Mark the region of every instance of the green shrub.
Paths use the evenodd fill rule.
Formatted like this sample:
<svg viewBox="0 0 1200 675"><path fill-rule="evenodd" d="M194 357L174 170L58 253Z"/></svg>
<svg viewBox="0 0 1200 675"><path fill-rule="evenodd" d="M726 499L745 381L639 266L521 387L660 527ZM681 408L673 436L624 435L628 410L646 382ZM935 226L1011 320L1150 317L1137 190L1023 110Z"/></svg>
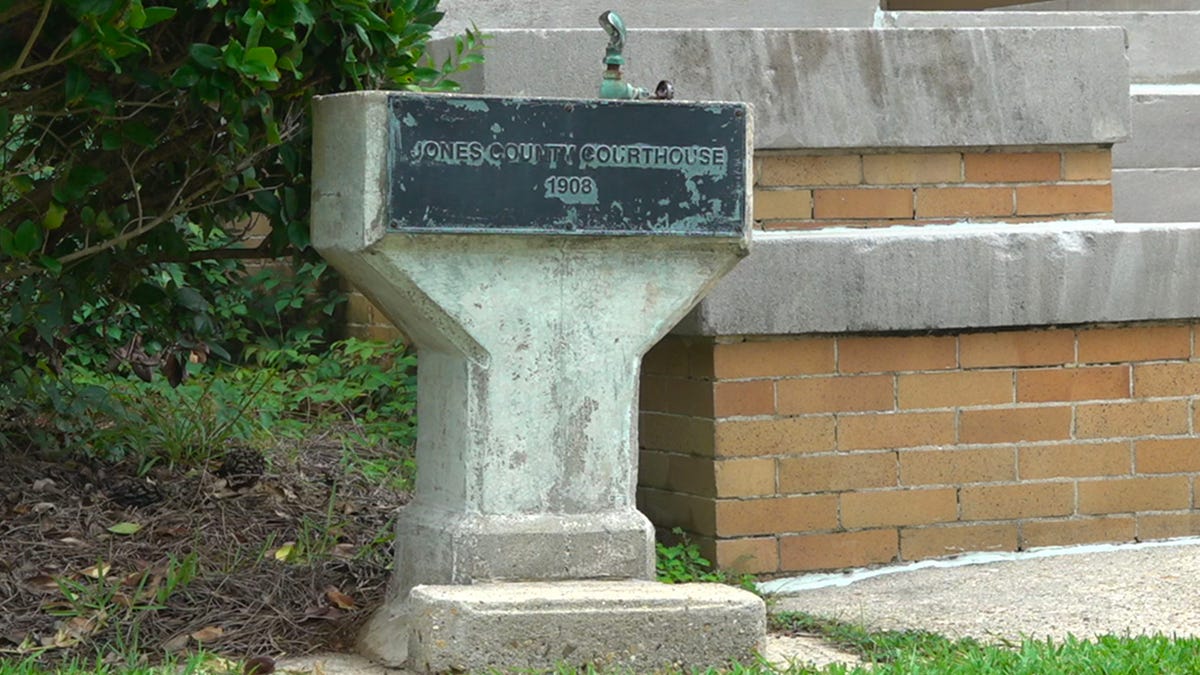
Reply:
<svg viewBox="0 0 1200 675"><path fill-rule="evenodd" d="M438 65L426 61L425 45L442 16L435 0L197 0L148 6L141 0L56 0L52 2L0 2L0 374L0 438L20 448L70 448L93 432L87 419L53 420L46 434L31 430L48 419L92 409L98 416L121 416L121 401L103 401L100 390L55 378L79 371L132 373L145 380L162 373L172 384L182 381L189 361L211 357L238 362L248 345L280 350L298 343L321 347L322 331L340 296L308 245L311 134L306 117L313 95L363 88L454 89L450 76L480 60L481 37L473 31L459 37L454 56ZM291 261L291 272L245 273L244 262L256 259ZM251 249L241 239L255 223L269 224L269 234Z"/></svg>

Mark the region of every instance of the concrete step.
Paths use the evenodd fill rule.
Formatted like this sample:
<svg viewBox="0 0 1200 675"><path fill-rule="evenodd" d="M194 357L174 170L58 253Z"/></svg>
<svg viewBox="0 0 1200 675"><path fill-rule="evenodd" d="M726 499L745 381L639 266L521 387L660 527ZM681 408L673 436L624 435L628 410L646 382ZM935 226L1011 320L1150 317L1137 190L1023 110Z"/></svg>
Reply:
<svg viewBox="0 0 1200 675"><path fill-rule="evenodd" d="M1152 168L1200 168L1200 85L1143 85L1131 85L1132 111L1132 135L1131 140L1114 145L1113 163L1115 169Z"/></svg>
<svg viewBox="0 0 1200 675"><path fill-rule="evenodd" d="M1114 170L1113 179L1115 219L1119 222L1200 222L1200 168L1182 168L1178 169L1124 169Z"/></svg>

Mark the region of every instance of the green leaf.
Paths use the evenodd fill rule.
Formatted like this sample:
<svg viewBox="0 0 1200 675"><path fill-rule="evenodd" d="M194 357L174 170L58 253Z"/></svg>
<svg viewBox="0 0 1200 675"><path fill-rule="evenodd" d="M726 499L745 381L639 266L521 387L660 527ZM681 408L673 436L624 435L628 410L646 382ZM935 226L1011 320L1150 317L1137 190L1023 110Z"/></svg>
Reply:
<svg viewBox="0 0 1200 675"><path fill-rule="evenodd" d="M136 30L140 30L145 26L146 18L146 13L139 0L134 0L130 5L127 22L130 27Z"/></svg>
<svg viewBox="0 0 1200 675"><path fill-rule="evenodd" d="M112 113L115 109L115 101L110 91L106 89L92 87L82 99L85 104L106 113Z"/></svg>
<svg viewBox="0 0 1200 675"><path fill-rule="evenodd" d="M283 190L284 201L283 199L283 214L286 218L291 219L297 217L299 210L299 197L295 188L286 186Z"/></svg>
<svg viewBox="0 0 1200 675"><path fill-rule="evenodd" d="M117 132L110 130L104 132L101 136L101 147L105 150L116 150L122 146L122 140Z"/></svg>
<svg viewBox="0 0 1200 675"><path fill-rule="evenodd" d="M85 165L80 165L72 167L65 180L56 185L53 194L56 201L66 204L82 199L90 189L102 183L108 175L103 169Z"/></svg>
<svg viewBox="0 0 1200 675"><path fill-rule="evenodd" d="M270 47L259 46L248 49L245 53L243 59L243 63L253 63L261 65L267 69L273 69L277 61L277 57L274 49Z"/></svg>
<svg viewBox="0 0 1200 675"><path fill-rule="evenodd" d="M148 28L171 18L177 13L177 9L170 7L157 6L155 7L149 7L144 9L145 15L144 28Z"/></svg>
<svg viewBox="0 0 1200 675"><path fill-rule="evenodd" d="M266 190L261 190L253 193L252 200L259 210L268 215L274 216L279 213L280 203L277 197L273 192Z"/></svg>
<svg viewBox="0 0 1200 675"><path fill-rule="evenodd" d="M166 299L166 294L161 287L151 284L143 282L134 288L130 293L129 298L131 302L143 308L150 307L159 303Z"/></svg>
<svg viewBox="0 0 1200 675"><path fill-rule="evenodd" d="M139 122L131 122L122 127L122 133L124 137L133 142L144 147L152 146L158 138L159 134L146 125Z"/></svg>
<svg viewBox="0 0 1200 675"><path fill-rule="evenodd" d="M9 181L9 185L19 194L25 194L33 190L35 186L35 184L33 180L27 176L13 176Z"/></svg>
<svg viewBox="0 0 1200 675"><path fill-rule="evenodd" d="M108 531L120 535L131 535L139 531L142 527L139 523L125 521L117 523L107 528Z"/></svg>
<svg viewBox="0 0 1200 675"><path fill-rule="evenodd" d="M67 103L73 103L84 97L89 91L91 87L90 80L84 70L76 64L70 64L67 68L65 79L65 95Z"/></svg>
<svg viewBox="0 0 1200 675"><path fill-rule="evenodd" d="M298 249L303 250L307 248L310 244L310 232L305 222L297 220L293 220L288 223L286 230L289 242Z"/></svg>
<svg viewBox="0 0 1200 675"><path fill-rule="evenodd" d="M307 2L293 2L292 4L295 10L295 23L305 26L311 26L317 21L309 8Z"/></svg>
<svg viewBox="0 0 1200 675"><path fill-rule="evenodd" d="M42 225L47 230L54 230L59 228L63 223L66 212L66 208L56 202L51 201L49 205L46 213L43 218Z"/></svg>
<svg viewBox="0 0 1200 675"><path fill-rule="evenodd" d="M200 75L192 65L188 64L184 64L173 73L170 79L171 85L181 88L188 88L194 86L200 79Z"/></svg>
<svg viewBox="0 0 1200 675"><path fill-rule="evenodd" d="M42 239L41 232L41 228L31 220L25 219L17 228L13 236L13 240L12 247L14 256L19 257L26 258L40 247Z"/></svg>
<svg viewBox="0 0 1200 675"><path fill-rule="evenodd" d="M221 50L215 46L209 44L197 43L193 43L189 49L189 53L194 62L201 67L208 70L214 70L220 67Z"/></svg>
<svg viewBox="0 0 1200 675"><path fill-rule="evenodd" d="M58 275L62 273L63 267L61 263L58 259L48 256L39 256L38 264L53 274Z"/></svg>
<svg viewBox="0 0 1200 675"><path fill-rule="evenodd" d="M188 287L184 287L179 289L176 295L176 302L181 306L191 311L200 313L209 311L211 307L210 303L199 292L192 288Z"/></svg>

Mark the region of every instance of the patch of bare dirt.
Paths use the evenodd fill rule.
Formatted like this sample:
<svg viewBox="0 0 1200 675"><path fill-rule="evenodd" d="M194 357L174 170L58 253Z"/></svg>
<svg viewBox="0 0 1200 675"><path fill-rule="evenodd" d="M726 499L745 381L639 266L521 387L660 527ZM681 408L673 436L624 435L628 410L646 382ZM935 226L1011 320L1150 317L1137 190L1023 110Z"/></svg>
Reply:
<svg viewBox="0 0 1200 675"><path fill-rule="evenodd" d="M40 653L47 663L135 649L153 659L200 646L233 657L294 655L350 649L357 628L383 600L392 557L390 520L410 495L344 471L340 465L341 445L316 441L294 449L270 452L269 468L236 490L211 467L152 471L152 485L137 477L132 467L76 462L51 462L20 455L0 455L0 658ZM113 497L126 503L146 501L146 506L121 506Z"/></svg>

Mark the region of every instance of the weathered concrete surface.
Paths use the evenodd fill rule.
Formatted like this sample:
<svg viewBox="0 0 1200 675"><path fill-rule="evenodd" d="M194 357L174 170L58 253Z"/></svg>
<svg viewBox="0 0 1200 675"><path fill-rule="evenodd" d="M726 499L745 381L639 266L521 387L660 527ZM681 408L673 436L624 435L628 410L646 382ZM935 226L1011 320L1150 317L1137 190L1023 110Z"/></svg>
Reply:
<svg viewBox="0 0 1200 675"><path fill-rule="evenodd" d="M1200 0L1046 0L1044 1L995 8L987 11L1135 11L1141 12L1156 11L1200 11Z"/></svg>
<svg viewBox="0 0 1200 675"><path fill-rule="evenodd" d="M754 104L756 148L860 148L1113 143L1128 137L1130 117L1129 84L1123 32L1119 28L931 30L637 30L628 32L626 80L651 89L659 79L672 79L678 97L687 100L742 100ZM466 91L485 94L594 97L599 87L606 34L598 28L581 30L495 30L484 63L461 79Z"/></svg>
<svg viewBox="0 0 1200 675"><path fill-rule="evenodd" d="M755 235L755 253L720 283L675 332L687 334L718 335L952 329L1186 318L1200 315L1200 223L1158 224L1117 224L1100 220L1038 224L956 225Z"/></svg>
<svg viewBox="0 0 1200 675"><path fill-rule="evenodd" d="M1113 153L1114 174L1113 179L1115 217L1119 220L1134 222L1192 222L1200 220L1200 132L1200 84L1180 85L1135 85L1132 89L1134 131L1130 141L1115 145Z"/></svg>
<svg viewBox="0 0 1200 675"><path fill-rule="evenodd" d="M951 26L965 27L1034 26L1116 26L1124 28L1128 34L1131 77L1134 82L1167 83L1191 83L1200 82L1200 31L1200 12L1106 11L1054 11L924 12L885 12L883 19L885 25L904 28ZM1082 62L1068 58L1055 67L1071 73Z"/></svg>
<svg viewBox="0 0 1200 675"><path fill-rule="evenodd" d="M404 663L410 615L409 590L421 584L473 584L501 580L650 579L655 565L651 523L636 510L636 401L641 357L747 252L747 220L739 237L569 237L486 234L404 234L386 231L388 93L362 92L320 98L314 105L313 246L414 341L419 350L417 462L421 465L413 501L397 516L396 565L387 606L373 618L363 637L362 648L386 663Z"/></svg>
<svg viewBox="0 0 1200 675"><path fill-rule="evenodd" d="M708 288L745 253L745 239L542 237L499 235L386 234L382 186L386 184L386 93L372 92L325 97L316 105L313 210L313 245L415 341L420 351L417 454L421 468L414 499L398 521L397 577L401 593L421 583L467 583L496 579L553 579L603 576L649 578L653 568L652 528L634 506L636 434L634 414L640 356L688 311ZM566 552L556 562L544 559L546 549Z"/></svg>
<svg viewBox="0 0 1200 675"><path fill-rule="evenodd" d="M1200 168L1182 168L1178 169L1128 170L1114 170L1113 180L1114 200L1114 216L1121 222L1137 222L1192 223L1200 219Z"/></svg>
<svg viewBox="0 0 1200 675"><path fill-rule="evenodd" d="M851 668L861 665L861 658L841 650L837 646L818 637L773 633L766 635L766 647L760 656L781 672L791 667L802 666L815 669L823 669L832 664L839 664ZM362 655L342 653L323 653L308 656L283 658L276 663L276 671L290 673L311 673L315 675L404 675L410 671L391 668L372 662Z"/></svg>
<svg viewBox="0 0 1200 675"><path fill-rule="evenodd" d="M666 667L703 669L737 660L747 663L765 647L765 605L759 596L722 584L667 585L655 582L619 581L579 581L568 583L519 583L464 586L419 586L412 591L413 630L409 648L413 668L429 672L480 672L486 670L552 669L560 664L585 665L648 672Z"/></svg>
<svg viewBox="0 0 1200 675"><path fill-rule="evenodd" d="M933 566L898 568L897 573L880 575L849 583L784 593L773 606L774 611L800 611L839 619L878 630L925 630L955 638L972 637L983 640L1019 640L1025 637L1061 641L1071 636L1085 640L1099 636L1155 635L1200 636L1200 587L1194 582L1200 572L1200 548L1196 539L1125 546L1099 545L1033 550L1026 557L950 567ZM985 553L963 559L984 558ZM952 564L956 561L925 561ZM853 575L840 575L847 582Z"/></svg>
<svg viewBox="0 0 1200 675"><path fill-rule="evenodd" d="M1133 107L1133 131L1129 141L1115 145L1113 149L1113 163L1115 168L1123 169L1140 168L1171 168L1200 167L1200 84L1194 85L1136 85L1131 88Z"/></svg>
<svg viewBox="0 0 1200 675"><path fill-rule="evenodd" d="M557 0L553 2L531 2L527 0L442 0L438 8L447 14L438 28L438 36L459 32L473 24L485 31L506 28L598 28L598 15L605 10L616 10L628 26L635 28L728 28L867 27L872 25L880 0L744 0L733 6L715 4L709 0L611 0L602 4L577 0Z"/></svg>

